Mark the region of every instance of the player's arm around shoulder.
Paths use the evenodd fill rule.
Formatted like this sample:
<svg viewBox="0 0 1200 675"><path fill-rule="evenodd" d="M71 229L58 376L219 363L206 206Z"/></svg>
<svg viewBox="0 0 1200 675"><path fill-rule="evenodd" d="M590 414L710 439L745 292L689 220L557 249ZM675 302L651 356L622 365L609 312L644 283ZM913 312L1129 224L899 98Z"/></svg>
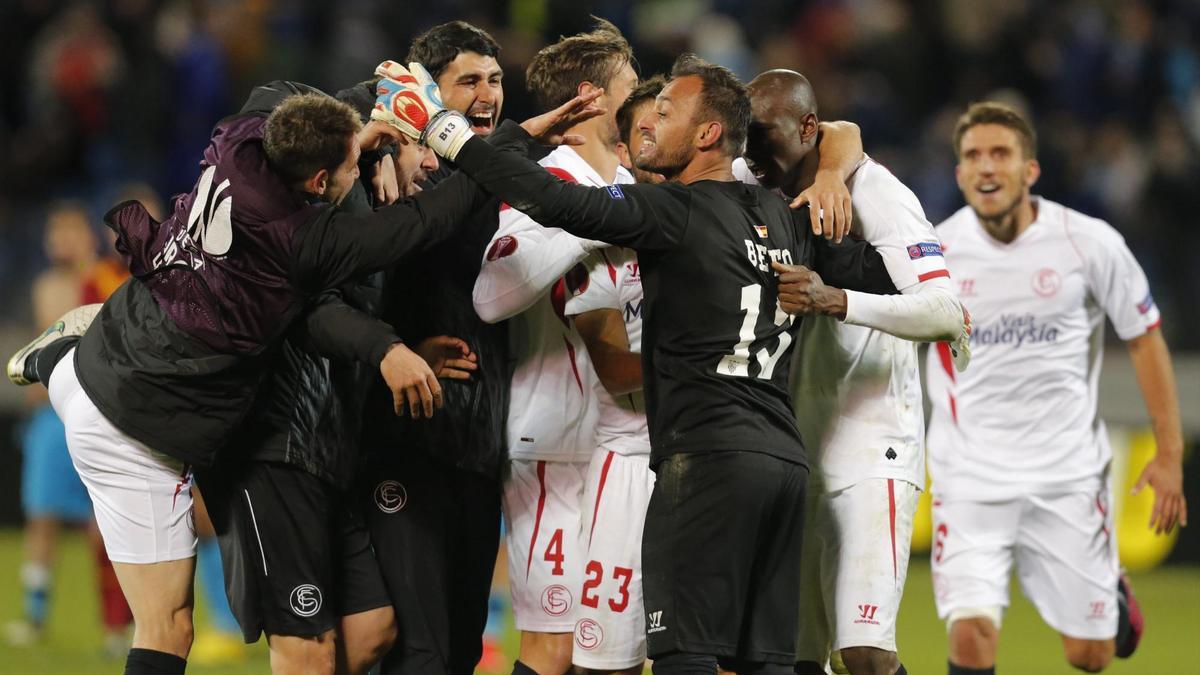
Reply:
<svg viewBox="0 0 1200 675"><path fill-rule="evenodd" d="M484 322L494 323L516 316L530 307L549 291L554 283L602 243L579 238L561 229L543 227L526 214L502 205L499 228L487 248L473 289L472 300L476 312Z"/></svg>

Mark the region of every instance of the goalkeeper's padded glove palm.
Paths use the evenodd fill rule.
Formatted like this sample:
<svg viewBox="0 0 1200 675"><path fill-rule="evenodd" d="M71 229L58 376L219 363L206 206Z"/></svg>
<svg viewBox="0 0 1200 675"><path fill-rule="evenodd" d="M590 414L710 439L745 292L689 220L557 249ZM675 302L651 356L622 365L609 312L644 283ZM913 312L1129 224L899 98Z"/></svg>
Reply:
<svg viewBox="0 0 1200 675"><path fill-rule="evenodd" d="M441 156L453 160L462 146L473 134L465 117L460 112L444 109L436 83L421 64L412 62L407 69L394 61L383 61L374 72L382 78L377 87L377 99L370 119L388 123L410 137L428 146Z"/></svg>

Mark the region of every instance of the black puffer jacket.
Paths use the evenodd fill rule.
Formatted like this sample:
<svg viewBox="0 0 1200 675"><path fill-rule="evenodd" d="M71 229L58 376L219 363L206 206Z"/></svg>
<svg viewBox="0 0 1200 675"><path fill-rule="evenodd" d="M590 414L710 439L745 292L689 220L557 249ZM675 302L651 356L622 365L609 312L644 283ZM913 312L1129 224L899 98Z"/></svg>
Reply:
<svg viewBox="0 0 1200 675"><path fill-rule="evenodd" d="M367 403L363 434L365 452L383 454L401 451L419 451L456 468L488 475L497 475L507 454L505 430L512 368L508 355L507 324L486 325L473 310L472 292L486 248L498 226L499 200L495 200L475 213L478 220L459 228L459 234L432 249L417 262L385 273L381 319L397 328L405 343L414 347L426 338L445 334L464 339L479 356L480 367L469 381L441 379L445 406L430 420L414 420L393 415L392 396L377 377ZM365 82L338 93L336 97L356 107L366 117L375 101L373 82ZM454 169L443 160L441 169L429 178L432 185L450 175Z"/></svg>

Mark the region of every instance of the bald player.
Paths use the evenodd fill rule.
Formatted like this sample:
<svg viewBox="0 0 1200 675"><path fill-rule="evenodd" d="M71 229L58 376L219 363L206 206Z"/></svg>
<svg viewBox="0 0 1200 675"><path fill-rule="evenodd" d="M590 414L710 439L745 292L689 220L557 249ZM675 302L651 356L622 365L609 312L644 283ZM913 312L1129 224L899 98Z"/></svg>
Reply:
<svg viewBox="0 0 1200 675"><path fill-rule="evenodd" d="M797 673L824 673L826 662L837 654L852 675L906 673L897 656L895 628L906 573L912 525L919 491L924 487L924 425L916 341L959 340L956 349L964 360L969 318L954 294L934 230L913 193L883 167L865 155L846 181L851 204L834 200L834 208L850 209L852 236L868 240L879 253L899 295L879 296L828 287L812 270L779 264L781 306L786 312L813 315L802 323L791 384L798 425L806 442L815 449L803 530L800 634L797 651ZM747 148L747 165L764 185L795 196L813 184L819 169L817 101L809 81L794 71L776 70L761 74L748 85L753 108Z"/></svg>

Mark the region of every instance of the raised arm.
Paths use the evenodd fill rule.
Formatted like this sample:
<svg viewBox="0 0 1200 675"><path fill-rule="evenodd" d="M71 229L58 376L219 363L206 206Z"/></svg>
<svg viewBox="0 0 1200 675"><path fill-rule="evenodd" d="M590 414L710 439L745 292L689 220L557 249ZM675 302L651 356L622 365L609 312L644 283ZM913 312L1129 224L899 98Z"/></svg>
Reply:
<svg viewBox="0 0 1200 675"><path fill-rule="evenodd" d="M626 246L641 251L659 251L671 248L681 239L686 228L690 202L689 189L677 184L608 186L604 188L587 187L562 181L519 153L501 151L475 136L465 142L455 160L462 171L468 174L486 190L546 227L558 227L578 237Z"/></svg>

